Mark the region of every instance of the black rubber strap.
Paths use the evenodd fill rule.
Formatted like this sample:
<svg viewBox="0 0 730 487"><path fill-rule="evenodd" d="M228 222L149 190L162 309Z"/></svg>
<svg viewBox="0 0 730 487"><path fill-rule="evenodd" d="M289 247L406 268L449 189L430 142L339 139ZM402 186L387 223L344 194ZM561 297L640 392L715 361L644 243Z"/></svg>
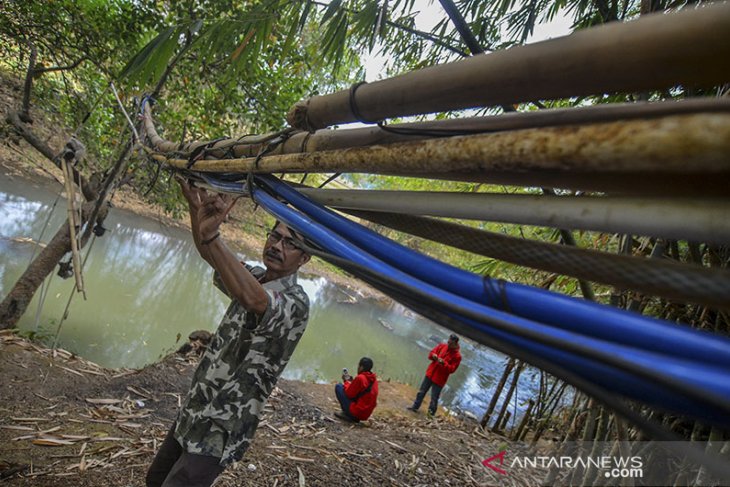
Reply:
<svg viewBox="0 0 730 487"><path fill-rule="evenodd" d="M357 402L357 401L371 390L373 385L374 385L375 381L373 381L364 389L357 394L351 401L353 403Z"/></svg>
<svg viewBox="0 0 730 487"><path fill-rule="evenodd" d="M367 124L377 124L378 121L368 119L363 116L358 107L355 99L355 95L358 88L368 82L362 81L351 85L349 92L349 103L351 111L356 120L362 123Z"/></svg>

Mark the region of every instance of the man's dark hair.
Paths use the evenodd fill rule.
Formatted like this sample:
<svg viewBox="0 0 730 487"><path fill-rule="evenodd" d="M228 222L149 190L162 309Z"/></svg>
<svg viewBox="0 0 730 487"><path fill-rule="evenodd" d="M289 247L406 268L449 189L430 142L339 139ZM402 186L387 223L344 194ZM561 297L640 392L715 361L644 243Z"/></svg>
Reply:
<svg viewBox="0 0 730 487"><path fill-rule="evenodd" d="M449 338L451 340L458 343L459 341L459 337L457 335L453 334L451 334Z"/></svg>
<svg viewBox="0 0 730 487"><path fill-rule="evenodd" d="M362 366L363 370L363 371L370 372L373 366L373 360L367 357L364 357L360 359L359 366Z"/></svg>

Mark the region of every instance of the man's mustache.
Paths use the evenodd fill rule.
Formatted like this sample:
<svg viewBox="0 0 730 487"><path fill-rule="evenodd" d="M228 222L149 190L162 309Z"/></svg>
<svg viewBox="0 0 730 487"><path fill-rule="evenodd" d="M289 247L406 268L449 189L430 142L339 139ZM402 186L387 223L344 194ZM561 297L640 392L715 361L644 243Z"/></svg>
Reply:
<svg viewBox="0 0 730 487"><path fill-rule="evenodd" d="M283 262L283 259L280 252L274 249L269 249L265 254L266 256L270 258L278 261Z"/></svg>

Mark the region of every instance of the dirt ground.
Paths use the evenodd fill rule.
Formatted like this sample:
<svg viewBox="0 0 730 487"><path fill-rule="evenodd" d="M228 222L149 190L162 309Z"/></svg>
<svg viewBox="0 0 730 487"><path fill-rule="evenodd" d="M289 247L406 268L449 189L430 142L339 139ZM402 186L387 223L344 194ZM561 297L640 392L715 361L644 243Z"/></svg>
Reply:
<svg viewBox="0 0 730 487"><path fill-rule="evenodd" d="M142 486L147 465L176 415L196 363L195 357L174 355L140 370L102 368L62 350L46 350L7 331L0 334L0 480L10 486ZM504 446L504 438L481 430L472 419L452 417L441 410L434 419L404 410L416 392L408 385L381 382L378 406L370 420L356 425L342 422L332 415L337 409L333 386L281 380L270 398L253 444L242 461L228 468L215 486L365 486L504 485L504 478L480 464ZM509 476L510 485L537 485L540 479Z"/></svg>

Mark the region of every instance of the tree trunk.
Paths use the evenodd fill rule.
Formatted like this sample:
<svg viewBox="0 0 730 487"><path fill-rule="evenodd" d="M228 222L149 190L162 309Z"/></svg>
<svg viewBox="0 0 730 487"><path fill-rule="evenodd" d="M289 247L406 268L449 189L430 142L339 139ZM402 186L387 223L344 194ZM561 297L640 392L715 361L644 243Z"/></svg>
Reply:
<svg viewBox="0 0 730 487"><path fill-rule="evenodd" d="M515 364L516 359L512 358L509 358L502 376L495 390L489 405L480 422L482 428L486 429L491 416L495 408L500 395Z"/></svg>
<svg viewBox="0 0 730 487"><path fill-rule="evenodd" d="M57 263L71 250L71 242L68 221L67 219L48 244L30 264L0 305L0 329L15 327L30 303L35 293L47 276L53 272ZM88 213L94 205L87 202L82 208L82 212Z"/></svg>
<svg viewBox="0 0 730 487"><path fill-rule="evenodd" d="M517 429L513 435L513 440L519 441L523 438L523 434L527 434L527 425L529 421L532 410L536 402L531 399L530 398L527 409Z"/></svg>
<svg viewBox="0 0 730 487"><path fill-rule="evenodd" d="M56 233L49 243L32 262L7 295L0 305L0 330L15 327L29 305L34 295L43 282L54 270L56 265L71 248L71 235L68 219ZM122 172L132 146L131 142L125 145L111 170L102 183L100 174L93 174L89 182L72 166L67 167L72 177L73 184L77 185L86 201L81 207L81 219L78 230L83 228L84 222L88 222L87 227L79 239L79 249L83 248L90 237L95 224L101 225L108 214L109 206L105 204L109 192L115 180ZM57 166L61 167L61 158L25 124L17 112L11 111L6 115L6 122L32 146ZM30 94L35 66L35 49L32 45L31 57L26 80L23 106L22 111L28 115ZM155 95L160 91L165 80L160 80L155 91ZM171 70L179 56L165 72L166 75ZM73 67L82 62L78 61Z"/></svg>
<svg viewBox="0 0 730 487"><path fill-rule="evenodd" d="M509 404L513 395L519 379L520 374L524 367L524 362L519 362L514 374L504 402L497 419L494 424L492 430L494 432L498 432L503 418L508 411Z"/></svg>

